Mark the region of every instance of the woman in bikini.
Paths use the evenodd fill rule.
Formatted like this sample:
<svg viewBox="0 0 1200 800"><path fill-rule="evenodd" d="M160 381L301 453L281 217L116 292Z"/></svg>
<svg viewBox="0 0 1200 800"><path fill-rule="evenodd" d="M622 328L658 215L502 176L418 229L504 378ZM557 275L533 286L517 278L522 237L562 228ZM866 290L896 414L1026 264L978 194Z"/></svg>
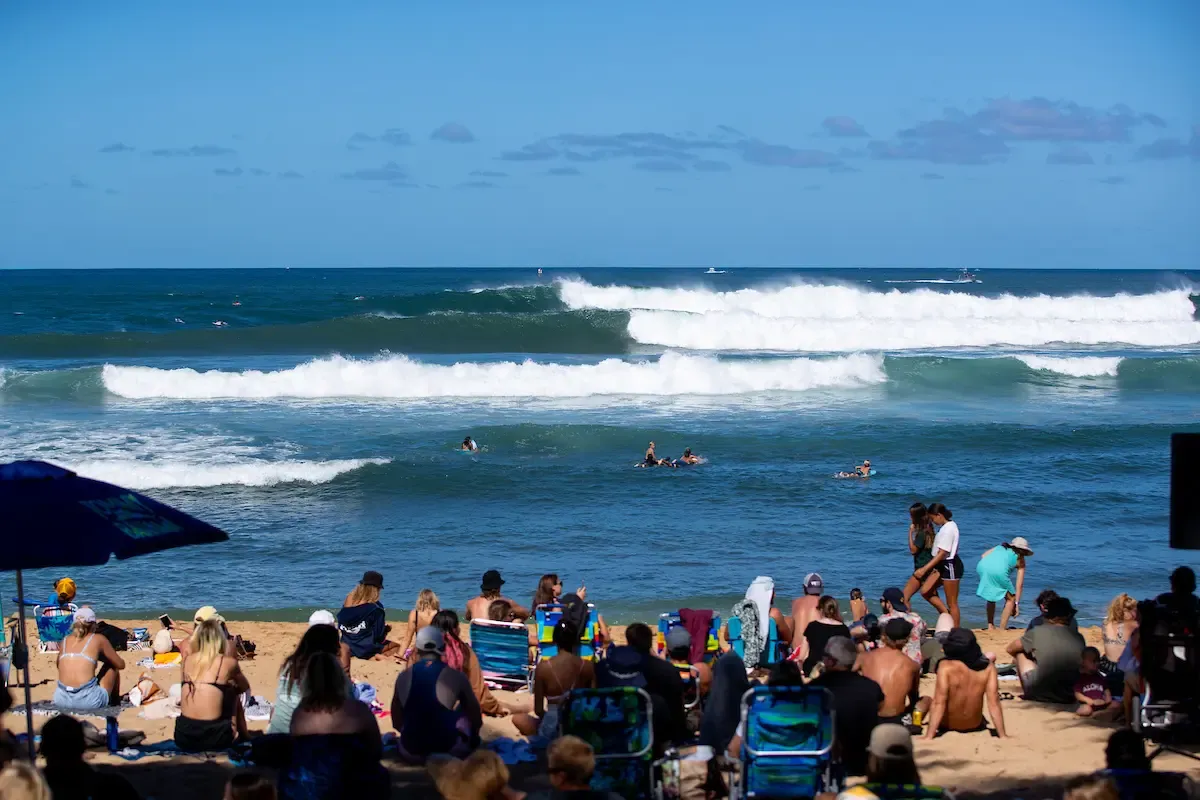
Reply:
<svg viewBox="0 0 1200 800"><path fill-rule="evenodd" d="M913 557L914 573L908 580L903 590L905 604L911 608L911 597L920 590L921 595L940 613L949 613L938 593L940 583L936 576L930 575L922 582L915 577L916 573L929 563L933 556L932 550L935 532L925 504L917 502L910 506L910 525L908 529L908 548Z"/></svg>
<svg viewBox="0 0 1200 800"><path fill-rule="evenodd" d="M239 668L237 660L227 655L227 639L218 616L213 616L198 625L192 637L191 646L182 666L180 708L181 714L176 720L174 738L179 749L185 752L208 752L228 750L234 743L235 728L240 739L248 735L239 696L250 689L250 684Z"/></svg>
<svg viewBox="0 0 1200 800"><path fill-rule="evenodd" d="M119 672L126 665L106 637L96 634L97 622L95 611L85 606L76 611L72 631L61 643L57 661L58 681L54 696L54 703L58 708L74 710L92 710L118 704L120 696Z"/></svg>
<svg viewBox="0 0 1200 800"><path fill-rule="evenodd" d="M553 640L558 649L557 655L542 661L537 665L534 676L534 714L515 714L512 718L515 726L522 735L528 736L539 735L548 739L557 736L560 703L572 689L592 687L594 678L594 667L592 661L585 661L576 654L580 640L580 633L573 627L560 620L553 632Z"/></svg>
<svg viewBox="0 0 1200 800"><path fill-rule="evenodd" d="M415 608L409 612L407 623L407 629L402 659L411 665L416 659L413 649L416 632L422 628L431 625L434 617L441 610L439 597L430 589L421 589L416 601Z"/></svg>
<svg viewBox="0 0 1200 800"><path fill-rule="evenodd" d="M1125 676L1118 664L1133 634L1138 629L1138 617L1137 602L1128 594L1122 593L1113 598L1109 606L1101 629L1103 646L1100 667L1107 679L1107 683L1114 697L1123 691Z"/></svg>

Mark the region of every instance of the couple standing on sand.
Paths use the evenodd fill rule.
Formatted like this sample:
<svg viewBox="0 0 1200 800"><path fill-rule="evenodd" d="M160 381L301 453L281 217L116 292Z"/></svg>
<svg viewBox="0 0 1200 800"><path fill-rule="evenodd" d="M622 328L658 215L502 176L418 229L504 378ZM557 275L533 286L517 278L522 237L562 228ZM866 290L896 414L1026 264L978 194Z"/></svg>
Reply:
<svg viewBox="0 0 1200 800"><path fill-rule="evenodd" d="M910 521L908 543L914 562L914 571L904 587L903 599L906 606L917 591L940 613L950 613L956 627L960 625L959 586L964 570L963 563L958 554L960 536L952 512L941 503L934 503L927 507L918 501L910 506ZM938 590L945 587L946 603L941 600Z"/></svg>

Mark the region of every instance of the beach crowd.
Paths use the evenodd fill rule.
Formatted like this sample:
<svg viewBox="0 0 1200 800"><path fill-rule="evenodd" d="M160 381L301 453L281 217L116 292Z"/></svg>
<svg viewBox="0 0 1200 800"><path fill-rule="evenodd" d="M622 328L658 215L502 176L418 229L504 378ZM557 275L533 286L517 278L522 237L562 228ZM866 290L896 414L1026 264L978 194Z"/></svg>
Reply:
<svg viewBox="0 0 1200 800"><path fill-rule="evenodd" d="M923 787L913 756L913 737L935 738L947 731L1008 738L1001 701L1001 681L1017 680L1026 700L1069 705L1078 717L1114 725L1106 759L1113 770L1150 772L1143 739L1131 729L1137 699L1143 692L1138 603L1126 593L1113 597L1101 627L1102 648L1087 647L1070 600L1047 588L1034 599L1039 612L1005 649L1012 663L982 650L973 631L962 626L959 585L965 576L958 526L944 504L912 505L907 543L914 566L908 578L880 591L874 609L858 587L849 592L847 614L816 571L809 574L785 615L770 577L756 577L719 627L711 610L681 609L665 630L633 622L617 642L582 588L568 593L555 573L542 576L527 606L506 594L499 570L484 573L478 595L466 601L462 619L429 588L419 592L401 636L394 636L382 598L384 575L365 572L336 612L318 609L279 671L267 736L254 736L247 726L242 698L252 690L239 665L248 649L211 605L197 610L190 625L172 624L153 638L155 657L178 657L182 670L173 740L182 752L219 752L250 745L258 761L270 741L281 741L277 778L251 771L236 774L225 791L228 798L388 797L381 720L359 696L352 678L357 660L395 662L397 672L390 708L389 752L406 764L426 765L442 796L454 800L520 798L500 757L481 740L484 716L509 716L519 733L544 749L550 790L528 798L610 798L618 795L590 788L597 756L582 738L560 734L562 709L571 691L595 688L635 686L651 698L655 756L686 752L700 773L686 797L725 797L730 770L744 755L743 695L754 685L819 687L829 692L836 721L832 742L841 798L897 797L889 787L905 786L928 797L944 796L938 787ZM0 797L40 797L38 786L48 786L54 797L136 797L132 787L111 773L101 775L85 764L83 728L71 715L120 704L123 660L90 607L73 608L75 584L66 578L55 587L58 608L73 610L72 631L59 643L54 705L61 713L42 728L42 774L17 760L15 744L0 745L0 756L11 762L0 775ZM986 605L989 628L1007 629L1020 610L1032 546L1020 536L984 551L976 564L977 595ZM529 627L530 694L499 695L468 635L472 620ZM1190 614L1200 613L1193 570L1181 566L1155 603ZM1122 771L1077 780L1066 797L1119 798ZM912 607L918 595L938 614L932 628ZM539 608L557 610L549 631L533 624ZM934 675L932 693L921 694L921 676ZM27 784L26 794L5 794Z"/></svg>

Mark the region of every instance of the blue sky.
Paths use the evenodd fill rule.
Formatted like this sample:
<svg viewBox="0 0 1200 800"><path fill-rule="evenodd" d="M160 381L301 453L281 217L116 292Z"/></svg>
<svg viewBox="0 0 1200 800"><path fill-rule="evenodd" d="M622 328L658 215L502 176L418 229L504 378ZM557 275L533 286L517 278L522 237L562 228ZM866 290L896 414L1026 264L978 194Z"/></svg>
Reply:
<svg viewBox="0 0 1200 800"><path fill-rule="evenodd" d="M1200 253L1200 2L1173 0L1143 4L1095 0L1079 2L805 4L761 3L741 12L732 4L366 3L264 2L203 5L12 2L0 7L0 267L509 266L759 265L1196 268Z"/></svg>

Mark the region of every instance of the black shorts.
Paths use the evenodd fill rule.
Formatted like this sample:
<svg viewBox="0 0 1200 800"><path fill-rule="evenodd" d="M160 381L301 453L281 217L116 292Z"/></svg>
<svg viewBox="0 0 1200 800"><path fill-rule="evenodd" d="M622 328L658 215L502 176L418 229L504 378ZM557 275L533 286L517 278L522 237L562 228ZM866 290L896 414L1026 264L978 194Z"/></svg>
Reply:
<svg viewBox="0 0 1200 800"><path fill-rule="evenodd" d="M962 559L956 555L952 560L944 560L937 565L936 569L943 580L960 580L963 576L964 569Z"/></svg>

